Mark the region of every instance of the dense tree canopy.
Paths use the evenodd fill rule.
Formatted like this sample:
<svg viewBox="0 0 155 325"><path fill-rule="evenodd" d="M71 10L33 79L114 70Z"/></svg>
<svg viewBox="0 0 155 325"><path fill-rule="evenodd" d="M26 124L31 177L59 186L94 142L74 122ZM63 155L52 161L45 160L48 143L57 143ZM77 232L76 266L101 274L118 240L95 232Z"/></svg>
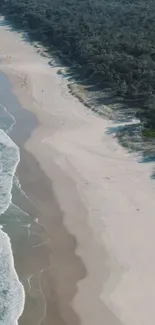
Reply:
<svg viewBox="0 0 155 325"><path fill-rule="evenodd" d="M1 11L18 25L31 31L31 35L37 38L49 46L54 46L78 69L81 74L89 80L103 87L109 87L114 90L116 94L128 98L139 101L143 107L140 117L146 120L150 127L155 127L155 0L46 0L0 0Z"/></svg>

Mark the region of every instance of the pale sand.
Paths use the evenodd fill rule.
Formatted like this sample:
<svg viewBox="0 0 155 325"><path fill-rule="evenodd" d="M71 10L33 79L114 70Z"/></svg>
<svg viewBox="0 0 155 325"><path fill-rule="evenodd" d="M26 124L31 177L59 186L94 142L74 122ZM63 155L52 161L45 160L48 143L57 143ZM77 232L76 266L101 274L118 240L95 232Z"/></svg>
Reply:
<svg viewBox="0 0 155 325"><path fill-rule="evenodd" d="M148 324L153 325L155 321L155 310L154 306L155 296L155 262L154 253L155 239L154 235L155 223L155 202L154 198L155 184L150 179L152 164L139 164L136 157L128 154L124 149L120 147L114 139L105 133L107 129L112 123L97 117L67 92L66 81L56 74L58 68L49 68L48 59L39 56L36 49L22 40L20 35L1 25L0 30L1 47L0 45L1 70L9 76L13 83L14 90L23 105L34 112L38 117L40 124L26 143L25 148L35 156L47 176L51 179L54 192L64 214L64 224L75 237L78 245L76 252L82 259L89 275L77 284L78 290L72 303L74 310L79 316L83 325L104 324L108 325L117 324L137 325ZM106 247L106 254L102 247Z"/></svg>

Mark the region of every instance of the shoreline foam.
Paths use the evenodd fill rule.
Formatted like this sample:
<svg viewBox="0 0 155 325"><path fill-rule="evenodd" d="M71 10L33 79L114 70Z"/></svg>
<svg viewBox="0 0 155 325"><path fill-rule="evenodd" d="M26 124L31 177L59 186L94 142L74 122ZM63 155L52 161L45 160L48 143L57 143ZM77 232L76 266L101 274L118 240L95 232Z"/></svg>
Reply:
<svg viewBox="0 0 155 325"><path fill-rule="evenodd" d="M154 198L155 184L149 179L152 165L138 164L137 159L122 148L111 137L105 133L112 123L99 118L89 111L67 92L66 84L56 73L56 68L50 69L47 59L39 56L31 45L23 41L17 33L6 30L3 25L0 30L3 45L0 51L3 58L1 68L12 80L15 92L23 105L36 114L40 124L32 133L25 145L26 150L34 156L47 176L51 181L54 192L64 215L64 224L75 237L77 242L76 253L82 258L88 273L87 277L77 283L78 290L71 305L80 317L82 325L88 325L100 324L104 321L108 324L115 324L140 325L148 321L153 325L155 320L154 299L155 284L154 277L155 266L154 259L154 234L155 222L154 217L155 205ZM47 226L49 221L41 219ZM107 252L103 252L105 244ZM11 58L7 58L8 52Z"/></svg>
<svg viewBox="0 0 155 325"><path fill-rule="evenodd" d="M0 266L1 282L0 289L1 293L0 302L0 324L2 325L11 324L9 325L17 324L18 320L22 313L24 308L25 297L24 288L20 281L15 269L12 249L10 239L6 232L2 231L3 227L1 225L0 230L0 242L1 240L0 248L0 259L2 264ZM1 149L0 154L0 160L1 164L0 177L1 199L0 206L0 216L6 212L11 203L12 199L12 195L11 193L13 184L13 180L18 164L20 160L19 152L19 148L15 144L4 131L0 128L0 145Z"/></svg>

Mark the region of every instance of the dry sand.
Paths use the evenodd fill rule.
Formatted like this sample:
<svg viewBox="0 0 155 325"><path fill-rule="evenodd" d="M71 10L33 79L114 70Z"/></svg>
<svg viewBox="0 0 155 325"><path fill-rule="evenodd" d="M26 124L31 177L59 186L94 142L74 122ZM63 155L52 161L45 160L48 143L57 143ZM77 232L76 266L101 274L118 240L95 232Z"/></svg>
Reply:
<svg viewBox="0 0 155 325"><path fill-rule="evenodd" d="M42 57L37 53L37 49L24 41L20 34L11 31L2 24L0 28L0 36L1 44L0 48L1 70L7 74L12 82L14 91L23 106L38 116L39 124L25 144L25 149L35 157L50 183L59 208L63 216L64 227L70 234L70 240L65 248L65 255L61 247L59 254L59 241L62 247L66 243L62 234L55 227L55 238L48 249L55 250L54 257L51 261L51 272L54 276L59 311L64 322L54 323L52 324L66 324L99 325L103 324L110 325L116 324L137 325L147 324L154 325L155 319L155 310L154 306L155 296L155 261L154 254L155 238L154 234L155 224L155 183L150 179L152 164L138 164L138 157L131 155L117 144L115 139L106 134L107 129L112 126L112 122L101 119L88 110L75 98L68 93L66 82L61 76L57 75L57 68L51 68L48 64L48 58ZM42 190L35 187L36 193L32 198L41 212L43 211L40 221L51 235L52 227L49 204L50 200L49 191L47 202L43 184ZM49 307L52 302L52 294L50 295L50 281L43 284L44 292L44 297ZM42 324L50 325L52 321L53 313L48 310L48 316ZM27 177L31 177L31 162L27 171ZM76 257L72 255L71 245L75 249ZM71 254L73 258L69 257L70 267L65 259ZM68 288L77 282L73 291ZM70 312L69 306L73 308L74 314ZM75 319L75 314L79 316L79 320ZM39 182L44 184L44 178ZM49 273L46 277L50 280ZM57 222L57 217L53 223Z"/></svg>

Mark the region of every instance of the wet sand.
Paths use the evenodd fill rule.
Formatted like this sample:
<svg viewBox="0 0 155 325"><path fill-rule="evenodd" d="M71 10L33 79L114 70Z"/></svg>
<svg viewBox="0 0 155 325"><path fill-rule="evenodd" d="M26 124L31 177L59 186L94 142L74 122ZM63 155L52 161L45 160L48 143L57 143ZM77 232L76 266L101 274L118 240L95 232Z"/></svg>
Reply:
<svg viewBox="0 0 155 325"><path fill-rule="evenodd" d="M78 324L87 325L101 324L112 325L140 325L148 323L154 325L155 317L154 301L155 283L154 277L155 267L154 251L155 207L154 195L155 191L155 183L150 178L152 165L138 164L140 157L131 155L121 147L107 132L110 128L114 127L114 123L100 118L86 108L68 92L67 83L57 72L58 68L49 66L49 59L39 55L36 48L26 42L20 34L11 31L2 21L0 28L1 47L0 49L1 69L9 78L13 86L12 90L17 97L21 105L19 109L11 107L11 112L17 118L17 123L12 133L12 138L19 146L21 150L21 161L17 171L21 185L31 201L19 198L18 205L22 204L22 208L29 211L32 216L32 224L24 255L22 247L14 250L17 271L22 281L28 276L32 278L25 284L27 295L25 311L19 321L20 325L35 324L54 325L61 324L74 325ZM35 222L37 216L39 223Z"/></svg>
<svg viewBox="0 0 155 325"><path fill-rule="evenodd" d="M77 246L75 237L69 233L63 223L63 214L59 206L53 191L51 182L41 169L39 164L32 155L24 149L24 144L30 136L32 131L37 127L38 121L35 115L23 109L11 91L11 86L5 75L0 75L1 88L0 92L2 105L12 108L8 111L15 117L16 123L9 135L20 148L21 159L16 173L24 191L29 199L22 195L18 188L13 187L13 195L12 202L23 211L28 213L30 217L25 217L23 221L23 216L18 213L21 225L19 225L19 221L15 226L15 220L10 220L11 208L6 212L4 218L1 216L1 224L5 223L4 229L10 235L15 262L16 270L21 281L24 285L26 293L26 299L24 312L19 321L19 325L34 324L44 324L48 325L52 321L54 325L73 324L80 324L80 319L73 310L70 304L77 291L77 283L87 275L86 269L81 259L76 255L75 251ZM30 225L27 229L23 227L23 223ZM13 227L19 228L17 232ZM7 98L2 94L7 93Z"/></svg>
<svg viewBox="0 0 155 325"><path fill-rule="evenodd" d="M74 297L77 291L76 283L86 276L86 269L80 258L75 254L76 246L76 240L67 230L63 223L63 214L59 206L53 191L51 182L44 173L33 156L24 149L21 142L25 142L26 139L22 139L23 132L19 133L18 122L12 136L16 143L20 145L21 155L21 161L17 170L18 176L23 189L31 200L37 212L36 216L41 224L40 226L33 223L32 228L32 244L33 242L33 233L36 232L40 238L35 247L29 247L27 254L27 260L23 255L24 264L32 276L30 283L32 288L29 292L29 297L26 302L26 307L24 313L18 324L50 324L52 320L54 325L73 324L80 324L80 320L69 304ZM20 126L23 120L23 126L31 123L31 115L29 112L27 120L21 113ZM20 260L17 270L21 269L21 262ZM35 309L32 303L32 297L35 302ZM15 116L17 123L19 116ZM20 136L20 142L17 140ZM30 231L31 234L31 226Z"/></svg>
<svg viewBox="0 0 155 325"><path fill-rule="evenodd" d="M53 191L51 181L45 174L32 154L25 150L24 145L29 138L32 131L38 127L38 121L35 115L17 105L14 107L12 106L10 112L16 118L16 124L10 135L13 140L20 148L21 160L17 170L17 175L23 190L30 199L28 200L13 192L13 202L32 217L30 228L29 227L30 234L27 238L27 244L19 245L26 238L21 231L19 241L15 240L15 246L12 242L16 269L20 279L24 285L26 292L26 302L24 312L19 321L19 325L25 325L28 323L49 325L52 321L54 325L73 324L84 324L72 307L72 303L77 292L79 282L88 276L86 267L83 261L76 253L78 245L75 236L70 234L64 224L64 214L61 210ZM104 278L108 277L108 267L106 264L106 254L101 246L94 241L90 228L85 220L75 220L74 227L77 226L76 222L83 222L79 229L83 234L83 240L87 240L87 244L90 249L90 255L94 252L99 262L103 257L104 269L103 267ZM87 216L88 212L83 205L73 182L59 170L58 173L64 178L70 192L70 198L73 199L75 210L77 207L78 216L79 214ZM99 301L98 304L104 319L110 324L121 324L109 309ZM102 284L101 278L97 278L93 290L97 292ZM86 296L85 307L89 318L89 299L91 303L91 297ZM97 311L94 307L94 318L98 321ZM93 283L88 282L90 288ZM102 267L98 272L102 272ZM36 217L38 221L36 224ZM55 168L53 163L53 169Z"/></svg>
<svg viewBox="0 0 155 325"><path fill-rule="evenodd" d="M77 189L76 182L58 167L53 160L52 153L50 157L48 148L42 148L42 154L46 156L47 160L61 187L63 183L62 190L68 192L70 203L70 210L68 214L72 225L70 230L65 221L65 211L62 210L54 192L52 186L51 178L47 177L36 158L32 153L25 149L25 144L30 140L34 130L39 130L41 137L43 132L54 132L56 120L43 113L41 122L34 113L33 107L35 107L32 96L27 92L25 75L18 78L15 73L8 74L13 86L21 84L22 97L18 99L24 99L23 108L11 90L11 85L5 76L1 75L1 102L15 118L16 122L10 134L13 141L19 146L21 158L17 170L17 175L23 190L26 194L28 198L22 195L17 187L13 189L13 204L14 204L29 215L27 220L18 214L20 220L20 224L14 225L14 221L7 221L7 226L3 228L10 235L15 262L15 266L20 280L24 286L26 294L25 310L19 320L19 325L31 324L36 325L42 324L47 325L63 325L94 324L94 320L98 325L101 321L101 318L110 324L120 325L120 323L107 306L99 300L99 296L102 284L102 277L97 275L104 273L104 280L108 275L109 269L106 263L106 253L102 247L96 242L92 231L87 222L88 215L88 211L82 201ZM80 313L73 306L74 299L78 291L79 284L83 279L87 279L83 297L80 301L86 320L82 320ZM78 251L83 245L88 263L92 264L94 275L89 275L86 266ZM40 136L34 145L40 150ZM6 217L10 218L9 209L4 218L4 223L6 223ZM98 257L95 265L92 255ZM12 225L18 228L18 231L13 230ZM77 240L81 239L80 247ZM87 247L90 249L87 255ZM32 112L27 109L32 108ZM28 226L23 227L23 223ZM96 307L93 302L97 303ZM77 231L78 236L75 236Z"/></svg>

